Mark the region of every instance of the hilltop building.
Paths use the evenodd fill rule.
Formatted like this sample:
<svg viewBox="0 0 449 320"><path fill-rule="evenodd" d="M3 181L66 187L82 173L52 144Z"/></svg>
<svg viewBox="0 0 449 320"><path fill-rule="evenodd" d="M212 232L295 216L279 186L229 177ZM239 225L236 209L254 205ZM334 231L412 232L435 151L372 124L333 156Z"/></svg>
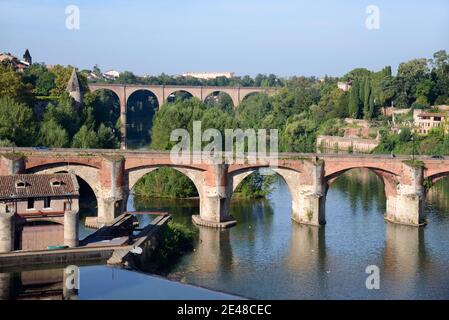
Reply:
<svg viewBox="0 0 449 320"><path fill-rule="evenodd" d="M219 78L217 77L233 78L235 74L233 73L235 72L187 72L182 74L183 77L190 77L207 80L212 79Z"/></svg>
<svg viewBox="0 0 449 320"><path fill-rule="evenodd" d="M103 75L103 77L109 80L114 80L118 78L119 78L120 74L121 73L115 70L108 70L110 71L106 71Z"/></svg>
<svg viewBox="0 0 449 320"><path fill-rule="evenodd" d="M24 61L30 65L32 64L32 58L30 54L28 49L27 48L23 56L23 61Z"/></svg>
<svg viewBox="0 0 449 320"><path fill-rule="evenodd" d="M339 82L337 83L337 87L341 90L347 92L345 91L349 91L352 86L352 80L348 80L347 82Z"/></svg>
<svg viewBox="0 0 449 320"><path fill-rule="evenodd" d="M425 112L421 109L414 109L413 112L413 124L415 128L414 131L418 133L424 134L428 134L431 129L446 126L445 131L448 131L447 125L449 118L448 112Z"/></svg>
<svg viewBox="0 0 449 320"><path fill-rule="evenodd" d="M32 58L30 54L28 49L27 48L24 55L22 60L20 60L15 56L10 53L1 53L0 56L0 63L4 64L5 63L12 65L15 71L22 72L32 64Z"/></svg>

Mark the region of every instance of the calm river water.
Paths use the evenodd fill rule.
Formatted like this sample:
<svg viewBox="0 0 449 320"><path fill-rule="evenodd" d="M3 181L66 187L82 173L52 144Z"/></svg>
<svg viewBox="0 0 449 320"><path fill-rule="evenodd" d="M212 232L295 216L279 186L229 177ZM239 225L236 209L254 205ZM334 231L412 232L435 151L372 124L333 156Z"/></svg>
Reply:
<svg viewBox="0 0 449 320"><path fill-rule="evenodd" d="M282 179L278 179L269 198L265 200L246 200L233 199L231 203L232 215L239 221L235 227L222 231L201 227L194 251L182 257L167 273L169 279L200 286L249 298L274 299L449 299L449 179L442 180L428 192L426 208L429 222L425 229L391 224L384 221L385 199L382 181L370 171L361 169L350 171L338 178L329 189L326 202L326 226L321 228L300 225L291 221L291 198L287 187ZM198 290L138 272L101 266L80 267L80 289L77 294L78 299L161 299L198 297L223 298L222 294ZM26 271L21 270L11 273L0 273L0 299L29 298L47 298L53 294L60 296L67 293L62 291L63 270L54 267L50 270ZM198 213L198 200L157 200L145 201L130 197L127 209L168 211L176 221L197 229L191 222L191 215ZM366 268L372 265L378 266L380 271L380 290L368 290L365 285L367 277ZM150 216L138 216L142 225L148 223ZM82 228L80 238L93 231Z"/></svg>
<svg viewBox="0 0 449 320"><path fill-rule="evenodd" d="M428 193L426 209L429 223L424 229L392 224L384 221L385 197L382 180L368 170L359 169L350 171L336 180L329 190L326 202L326 226L321 228L299 225L290 220L291 200L287 185L279 178L268 200L253 201L232 200L232 215L239 221L236 226L223 232L206 228L199 228L199 239L194 252L185 256L169 273L168 277L251 298L272 299L449 299L449 179L442 180ZM139 201L133 201L138 209L165 209L173 215L174 220L193 227L190 216L198 210L198 203L194 201L174 201L167 205L167 201ZM365 271L368 265L377 265L380 270L380 290L367 290L365 283L368 275Z"/></svg>

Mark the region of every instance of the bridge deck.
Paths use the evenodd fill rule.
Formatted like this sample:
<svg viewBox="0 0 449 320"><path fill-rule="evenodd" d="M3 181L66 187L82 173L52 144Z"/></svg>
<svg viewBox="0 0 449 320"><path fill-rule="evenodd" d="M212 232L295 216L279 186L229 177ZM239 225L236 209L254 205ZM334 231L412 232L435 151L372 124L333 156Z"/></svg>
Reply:
<svg viewBox="0 0 449 320"><path fill-rule="evenodd" d="M58 157L71 156L87 157L91 156L112 155L123 155L156 157L166 157L170 155L170 151L144 150L132 150L110 149L87 149L65 148L50 148L47 150L37 150L33 148L25 147L0 147L0 154L10 154L19 152L29 156L54 156ZM391 154L344 154L308 153L278 153L276 156L281 159L296 159L317 157L321 159L342 158L362 158L383 159L400 159L407 160L411 158L411 155L397 155L393 158ZM449 156L443 156L440 158L435 158L429 155L415 155L415 159L420 160L435 160L433 161L449 160ZM191 155L201 155L201 153L194 153ZM252 154L245 153L245 156L251 156Z"/></svg>

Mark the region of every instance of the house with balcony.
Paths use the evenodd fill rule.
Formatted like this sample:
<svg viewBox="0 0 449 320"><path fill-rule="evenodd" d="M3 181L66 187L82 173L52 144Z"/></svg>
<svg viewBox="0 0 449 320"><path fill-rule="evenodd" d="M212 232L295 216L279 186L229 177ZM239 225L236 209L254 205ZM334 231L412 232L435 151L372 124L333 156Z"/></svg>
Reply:
<svg viewBox="0 0 449 320"><path fill-rule="evenodd" d="M448 121L449 117L447 112L427 112L420 109L414 109L413 112L413 131L420 134L428 134L430 130L440 127L445 127L446 133L448 129Z"/></svg>

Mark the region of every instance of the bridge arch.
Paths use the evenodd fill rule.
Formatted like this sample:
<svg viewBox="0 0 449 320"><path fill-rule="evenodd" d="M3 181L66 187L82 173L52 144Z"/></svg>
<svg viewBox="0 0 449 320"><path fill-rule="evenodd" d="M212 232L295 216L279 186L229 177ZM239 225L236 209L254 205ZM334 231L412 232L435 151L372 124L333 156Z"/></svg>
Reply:
<svg viewBox="0 0 449 320"><path fill-rule="evenodd" d="M449 177L449 168L448 170L444 170L439 172L433 173L433 174L426 177L426 180L431 182L433 184L437 182L442 179Z"/></svg>
<svg viewBox="0 0 449 320"><path fill-rule="evenodd" d="M204 101L203 101L206 106L214 106L218 104L220 104L221 108L224 110L231 110L235 108L235 105L233 100L231 96L227 92L219 90L216 90L204 97Z"/></svg>
<svg viewBox="0 0 449 320"><path fill-rule="evenodd" d="M361 166L354 166L345 168L325 176L326 189L325 187L326 193L327 193L332 183L340 176L346 172L355 169L368 169L379 177L383 182L386 196L395 196L397 193L396 187L398 183L398 175L391 171L385 170L387 169L368 166Z"/></svg>
<svg viewBox="0 0 449 320"><path fill-rule="evenodd" d="M121 124L120 114L121 112L121 103L120 98L115 91L108 88L100 88L92 92L93 98L92 104L93 106L93 112L98 125L102 123L113 130L117 138L120 139L120 132L115 130L120 128Z"/></svg>
<svg viewBox="0 0 449 320"><path fill-rule="evenodd" d="M240 100L239 95L240 93L239 88L225 87L204 87L202 91L203 102L205 102L206 98L215 93L216 92L224 93L228 95L231 99L234 107L238 107Z"/></svg>
<svg viewBox="0 0 449 320"><path fill-rule="evenodd" d="M157 170L163 168L170 168L180 173L186 177L192 182L195 187L198 194L199 200L200 212L203 205L202 203L204 198L202 195L203 191L203 183L204 179L202 170L182 166L162 165L150 165L148 166L144 166L132 168L127 170L125 174L128 184L129 188L127 194L128 198L131 192L134 188L137 182L143 178L144 176ZM126 199L125 203L128 203L128 199Z"/></svg>
<svg viewBox="0 0 449 320"><path fill-rule="evenodd" d="M228 178L230 187L232 187L232 192L234 192L238 185L247 177L253 173L260 169L272 170L276 174L283 178L283 179L287 185L291 195L293 196L299 190L299 186L304 182L300 172L286 167L269 168L268 166L250 166L244 168L233 170L228 173Z"/></svg>
<svg viewBox="0 0 449 320"><path fill-rule="evenodd" d="M93 93L97 92L98 91L109 91L114 93L118 98L120 102L120 105L124 104L126 102L126 98L124 94L124 90L118 86L113 86L97 84L93 84L95 85L89 85L89 91Z"/></svg>
<svg viewBox="0 0 449 320"><path fill-rule="evenodd" d="M153 91L143 88L134 88L129 92L127 92L126 117L127 124L126 125L126 130L127 144L134 144L140 146L149 144L151 140L150 133L154 116L159 109L159 103L158 98Z"/></svg>
<svg viewBox="0 0 449 320"><path fill-rule="evenodd" d="M164 165L147 165L149 166L144 166L132 168L128 169L125 174L128 182L129 190L132 190L137 182L145 175L163 167L171 168L181 173L187 177L192 181L196 188L199 194L202 190L203 180L203 170L192 168L186 166Z"/></svg>
<svg viewBox="0 0 449 320"><path fill-rule="evenodd" d="M243 102L245 100L254 96L256 96L260 94L264 94L266 93L259 91L261 90L257 90L252 91L248 91L245 95L241 96L241 102Z"/></svg>
<svg viewBox="0 0 449 320"><path fill-rule="evenodd" d="M166 92L166 101L164 102L170 103L177 102L175 101L179 99L182 100L186 100L191 99L194 97L200 98L201 100L201 97L196 96L195 93L194 93L187 89L172 89L172 90Z"/></svg>

